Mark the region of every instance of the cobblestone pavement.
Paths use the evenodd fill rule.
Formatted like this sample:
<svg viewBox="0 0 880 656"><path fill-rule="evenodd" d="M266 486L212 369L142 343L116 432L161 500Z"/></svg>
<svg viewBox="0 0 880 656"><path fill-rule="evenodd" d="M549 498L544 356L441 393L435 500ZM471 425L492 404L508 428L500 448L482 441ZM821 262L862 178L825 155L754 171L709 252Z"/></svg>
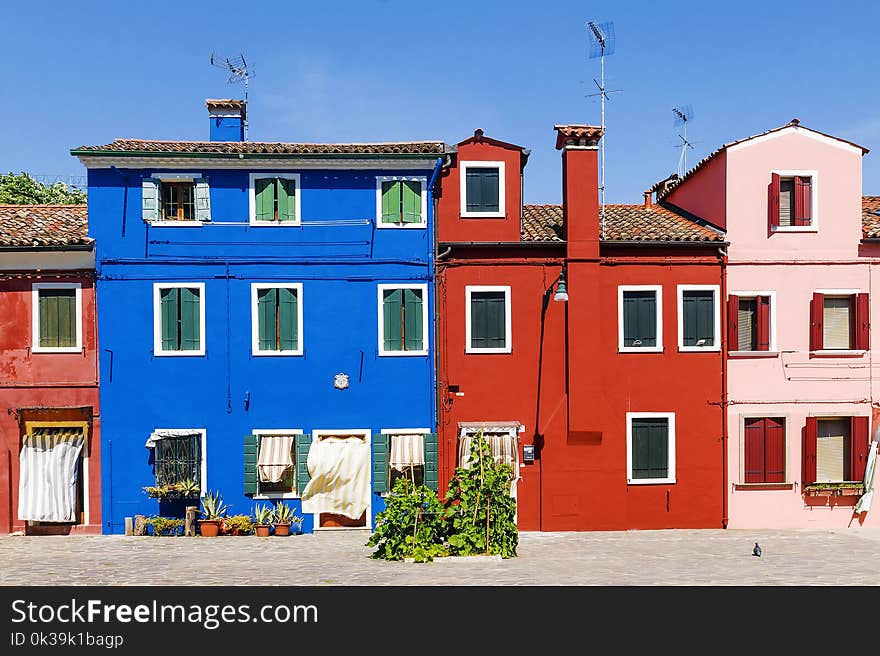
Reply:
<svg viewBox="0 0 880 656"><path fill-rule="evenodd" d="M103 536L38 537L0 536L0 585L256 585L770 585L880 585L880 530L692 530L568 533L521 533L518 558L502 561L495 559L447 561L417 564L370 560L365 531L328 531L286 538L222 537L212 539ZM763 547L762 558L751 555L756 540ZM270 579L265 564L277 564Z"/></svg>

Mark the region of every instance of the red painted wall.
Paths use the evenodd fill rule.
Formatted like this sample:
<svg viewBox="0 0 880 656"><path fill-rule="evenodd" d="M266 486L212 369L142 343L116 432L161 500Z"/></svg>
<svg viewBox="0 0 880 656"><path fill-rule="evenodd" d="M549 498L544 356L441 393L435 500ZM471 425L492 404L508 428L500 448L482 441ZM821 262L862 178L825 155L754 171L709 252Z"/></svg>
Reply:
<svg viewBox="0 0 880 656"><path fill-rule="evenodd" d="M693 214L705 220L722 229L726 229L726 193L727 151L723 150L704 165L684 183L676 187L664 200ZM694 184L695 180L700 180L700 184Z"/></svg>
<svg viewBox="0 0 880 656"><path fill-rule="evenodd" d="M100 419L98 409L98 381L94 283L90 272L66 272L58 275L0 274L0 533L24 529L24 523L17 519L20 438L21 432L16 412L22 408L62 408L83 407L90 408L93 416L88 445L88 481L89 511L87 524L75 527L74 532L101 533ZM83 335L83 349L81 353L31 353L32 307L32 287L33 282L78 282L82 285Z"/></svg>

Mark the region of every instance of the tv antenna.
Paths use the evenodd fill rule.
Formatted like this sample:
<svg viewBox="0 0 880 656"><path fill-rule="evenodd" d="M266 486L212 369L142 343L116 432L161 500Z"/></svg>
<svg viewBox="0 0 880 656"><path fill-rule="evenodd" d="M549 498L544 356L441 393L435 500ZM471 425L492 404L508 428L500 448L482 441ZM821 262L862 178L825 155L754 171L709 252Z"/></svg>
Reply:
<svg viewBox="0 0 880 656"><path fill-rule="evenodd" d="M691 105L685 105L673 108L675 127L681 127L683 133L678 135L680 143L675 146L681 149L678 167L678 176L682 178L687 170L687 149L694 149L694 145L687 139L687 123L693 119L693 109Z"/></svg>
<svg viewBox="0 0 880 656"><path fill-rule="evenodd" d="M255 76L254 70L248 68L247 63L243 54L233 57L224 57L212 52L210 60L211 65L221 69L226 70L229 75L226 83L233 84L244 81L244 99L246 106L248 100L249 80ZM247 113L245 108L242 118L244 126L245 141L248 137L248 130Z"/></svg>
<svg viewBox="0 0 880 656"><path fill-rule="evenodd" d="M600 213L601 223L601 238L605 237L605 126L605 102L610 99L608 94L620 92L621 90L607 90L605 82L605 57L612 55L615 51L615 32L613 22L597 23L593 21L588 21L587 26L590 39L590 46L589 59L600 58L600 80L593 80L598 89L597 93L589 94L588 97L599 96L601 108L601 126L603 135L600 142L601 163L600 184L599 188L601 209Z"/></svg>

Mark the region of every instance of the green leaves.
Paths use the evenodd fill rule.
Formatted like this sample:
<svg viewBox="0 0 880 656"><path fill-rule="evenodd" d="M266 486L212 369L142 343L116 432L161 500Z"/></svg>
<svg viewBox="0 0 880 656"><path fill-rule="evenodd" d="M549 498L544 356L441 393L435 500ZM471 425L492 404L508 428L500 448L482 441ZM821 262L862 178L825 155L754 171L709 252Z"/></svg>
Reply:
<svg viewBox="0 0 880 656"><path fill-rule="evenodd" d="M443 527L442 518L444 511L434 491L424 486L415 486L411 480L405 477L399 477L395 483L393 490L386 499L386 508L376 517L376 527L366 546L377 547L372 557L377 559L396 560L412 557L418 562L429 562L436 556L446 555L443 545Z"/></svg>
<svg viewBox="0 0 880 656"><path fill-rule="evenodd" d="M74 188L70 189L63 182L57 182L49 186L39 183L23 171L19 176L11 172L5 175L0 174L0 204L85 204L87 200L86 192Z"/></svg>

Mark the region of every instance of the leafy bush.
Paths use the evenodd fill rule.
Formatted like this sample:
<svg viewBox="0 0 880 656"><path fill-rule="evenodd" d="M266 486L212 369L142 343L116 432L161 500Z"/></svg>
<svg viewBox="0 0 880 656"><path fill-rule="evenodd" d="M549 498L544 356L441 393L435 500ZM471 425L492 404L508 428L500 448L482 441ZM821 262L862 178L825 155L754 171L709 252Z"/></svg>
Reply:
<svg viewBox="0 0 880 656"><path fill-rule="evenodd" d="M225 535L249 535L254 533L254 523L249 515L235 515L224 517L221 524L221 533Z"/></svg>
<svg viewBox="0 0 880 656"><path fill-rule="evenodd" d="M173 536L180 535L184 527L185 523L182 519L169 518L158 516L154 516L145 520L145 525L151 527L153 536L157 537L164 536Z"/></svg>
<svg viewBox="0 0 880 656"><path fill-rule="evenodd" d="M378 547L371 557L378 559L397 560L412 557L418 562L432 561L433 557L447 555L443 543L443 508L435 492L424 486L415 486L413 482L405 477L399 477L396 482L391 493L386 499L386 508L377 515L375 529L366 546Z"/></svg>

